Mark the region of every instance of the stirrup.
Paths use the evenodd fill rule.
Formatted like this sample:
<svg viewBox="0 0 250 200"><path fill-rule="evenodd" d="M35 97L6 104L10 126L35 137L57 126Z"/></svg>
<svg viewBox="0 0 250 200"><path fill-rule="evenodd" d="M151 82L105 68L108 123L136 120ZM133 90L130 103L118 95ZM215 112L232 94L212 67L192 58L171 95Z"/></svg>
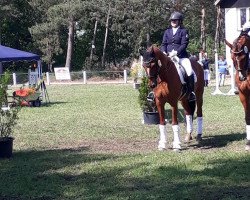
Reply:
<svg viewBox="0 0 250 200"><path fill-rule="evenodd" d="M188 97L188 100L191 101L196 101L196 96L194 92L191 92Z"/></svg>
<svg viewBox="0 0 250 200"><path fill-rule="evenodd" d="M154 102L155 98L154 93L152 90L148 95L147 97L147 101L150 102Z"/></svg>

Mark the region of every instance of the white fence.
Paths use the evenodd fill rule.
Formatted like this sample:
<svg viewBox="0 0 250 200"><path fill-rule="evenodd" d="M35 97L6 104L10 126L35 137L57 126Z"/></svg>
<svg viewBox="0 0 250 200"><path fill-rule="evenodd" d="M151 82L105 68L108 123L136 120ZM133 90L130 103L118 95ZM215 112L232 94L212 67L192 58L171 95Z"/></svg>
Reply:
<svg viewBox="0 0 250 200"><path fill-rule="evenodd" d="M132 77L129 76L129 71L125 70L123 71L86 71L74 72L70 72L71 80L56 80L55 73L48 73L50 72L43 73L44 78L45 76L45 81L47 85L54 84L64 84L68 83L75 84L84 84L105 83L121 83L125 84L131 82L132 84ZM28 83L29 79L29 74L27 73L13 73L12 76L12 84L15 85L23 84Z"/></svg>

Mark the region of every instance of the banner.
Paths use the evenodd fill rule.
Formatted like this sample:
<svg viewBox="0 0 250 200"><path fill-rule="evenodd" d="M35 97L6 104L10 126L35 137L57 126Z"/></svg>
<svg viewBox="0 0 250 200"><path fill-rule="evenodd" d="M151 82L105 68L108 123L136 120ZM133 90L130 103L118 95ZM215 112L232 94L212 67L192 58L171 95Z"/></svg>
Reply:
<svg viewBox="0 0 250 200"><path fill-rule="evenodd" d="M64 67L60 67L62 68L54 68L56 80L71 80L69 69L70 68Z"/></svg>

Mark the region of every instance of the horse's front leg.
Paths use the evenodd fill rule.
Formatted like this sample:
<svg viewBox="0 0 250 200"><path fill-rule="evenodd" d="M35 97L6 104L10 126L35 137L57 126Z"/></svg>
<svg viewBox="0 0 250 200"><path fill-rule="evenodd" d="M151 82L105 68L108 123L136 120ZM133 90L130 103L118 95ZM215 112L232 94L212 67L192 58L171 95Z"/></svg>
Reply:
<svg viewBox="0 0 250 200"><path fill-rule="evenodd" d="M167 135L166 129L165 116L165 112L164 105L166 104L160 103L162 102L157 99L156 98L157 111L158 109L160 120L159 128L160 132L160 136L158 145L158 149L160 150L164 150L166 149Z"/></svg>
<svg viewBox="0 0 250 200"><path fill-rule="evenodd" d="M177 114L178 116L178 102L177 102L173 105L171 105L172 113L172 128L174 135L173 146L173 150L178 151L181 149L181 144L179 136L180 129L178 123Z"/></svg>

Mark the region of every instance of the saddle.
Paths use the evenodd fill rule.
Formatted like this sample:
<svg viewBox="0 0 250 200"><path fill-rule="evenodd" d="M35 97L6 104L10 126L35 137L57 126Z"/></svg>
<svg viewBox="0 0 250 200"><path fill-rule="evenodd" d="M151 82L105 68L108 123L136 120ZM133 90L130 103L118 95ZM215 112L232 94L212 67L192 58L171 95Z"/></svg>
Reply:
<svg viewBox="0 0 250 200"><path fill-rule="evenodd" d="M181 94L179 98L180 101L185 95L186 95L188 91L187 82L187 74L185 69L179 62L179 58L176 56L172 57L171 59L174 63L176 68L182 84L182 89ZM195 73L196 72L192 72L194 73L194 82L196 83L197 81L197 77Z"/></svg>

